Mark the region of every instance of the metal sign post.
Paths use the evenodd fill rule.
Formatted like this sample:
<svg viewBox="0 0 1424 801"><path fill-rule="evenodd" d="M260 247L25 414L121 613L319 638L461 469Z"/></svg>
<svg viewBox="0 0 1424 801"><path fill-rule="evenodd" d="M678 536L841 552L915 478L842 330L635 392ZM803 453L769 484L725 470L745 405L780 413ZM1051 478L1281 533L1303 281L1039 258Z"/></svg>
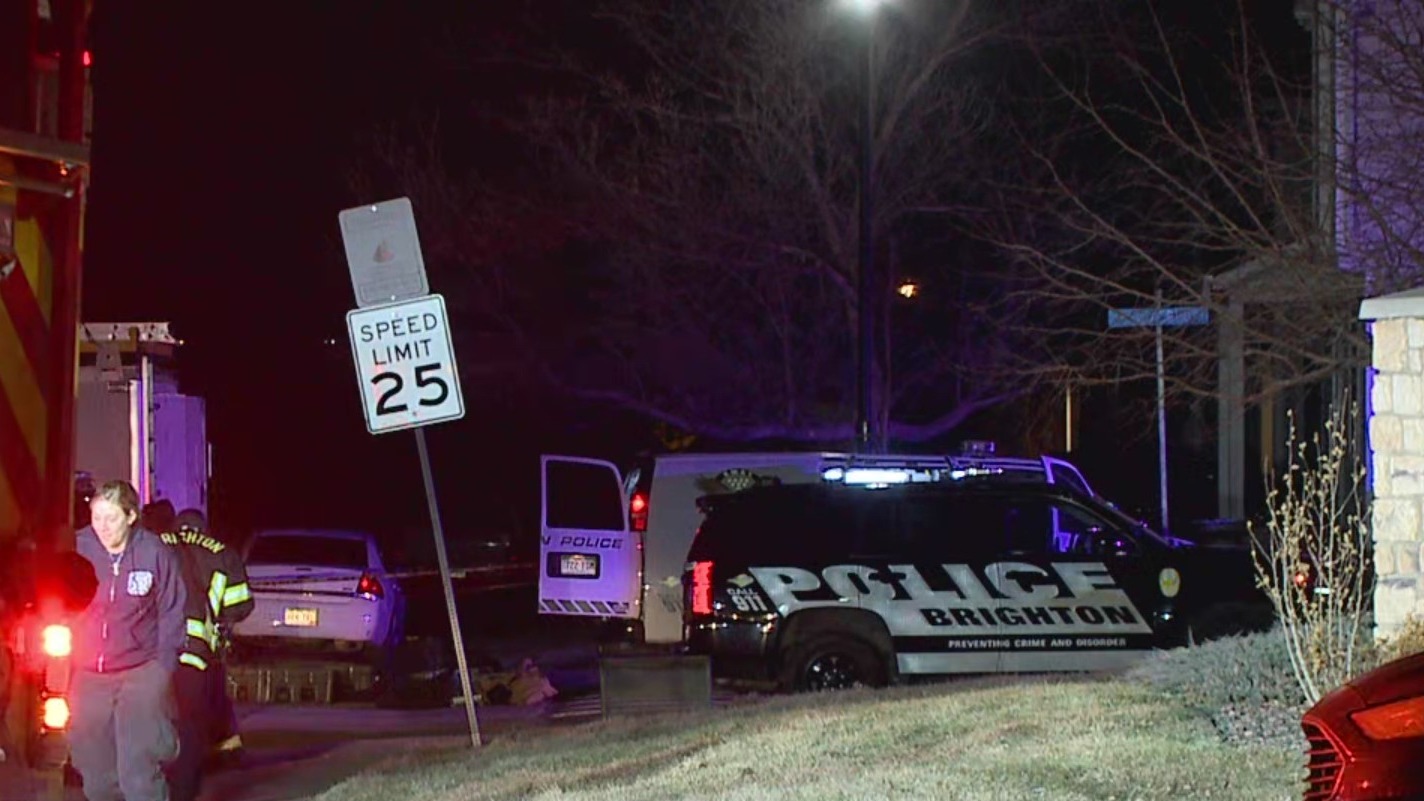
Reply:
<svg viewBox="0 0 1424 801"><path fill-rule="evenodd" d="M472 748L482 745L474 697L424 427L464 417L464 406L443 296L430 295L410 201L402 199L344 210L338 215L358 307L347 314L348 333L368 430L372 435L410 428L414 431L451 634L461 684Z"/></svg>
<svg viewBox="0 0 1424 801"><path fill-rule="evenodd" d="M417 427L414 431L421 468L429 513L432 523L438 563L447 611L452 631L452 641L455 651L472 747L479 749L481 742L473 692L454 593L442 525L424 431L424 427Z"/></svg>
<svg viewBox="0 0 1424 801"><path fill-rule="evenodd" d="M1210 317L1208 310L1203 307L1163 307L1161 289L1156 292L1156 306L1147 308L1111 309L1108 313L1108 329L1140 327L1153 327L1155 331L1155 356L1159 481L1161 530L1163 534L1170 534L1165 403L1165 383L1163 327L1201 326L1209 323Z"/></svg>

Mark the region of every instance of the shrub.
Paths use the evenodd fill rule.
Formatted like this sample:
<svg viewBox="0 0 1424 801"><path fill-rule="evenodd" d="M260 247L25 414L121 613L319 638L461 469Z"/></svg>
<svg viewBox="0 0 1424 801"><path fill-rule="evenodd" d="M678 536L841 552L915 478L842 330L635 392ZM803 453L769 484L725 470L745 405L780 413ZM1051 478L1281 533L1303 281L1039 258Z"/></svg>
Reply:
<svg viewBox="0 0 1424 801"><path fill-rule="evenodd" d="M1304 745L1298 721L1306 705L1292 666L1287 639L1279 627L1267 632L1221 638L1200 644L1157 653L1131 670L1127 676L1174 697L1206 714L1225 740L1240 744L1267 744L1293 749Z"/></svg>
<svg viewBox="0 0 1424 801"><path fill-rule="evenodd" d="M1399 630L1379 642L1377 663L1381 664L1415 654L1424 652L1424 617L1410 615Z"/></svg>
<svg viewBox="0 0 1424 801"><path fill-rule="evenodd" d="M1225 637L1200 644L1159 652L1130 670L1130 677L1170 693L1196 708L1212 709L1235 703L1255 704L1277 703L1301 706L1305 700L1293 676L1286 643L1280 628L1267 632Z"/></svg>
<svg viewBox="0 0 1424 801"><path fill-rule="evenodd" d="M1363 490L1364 469L1356 448L1357 408L1336 406L1322 430L1307 441L1299 440L1292 417L1288 463L1267 496L1267 516L1263 531L1253 526L1258 582L1270 598L1280 621L1291 670L1309 704L1370 666L1375 652L1368 615L1373 592L1372 548Z"/></svg>

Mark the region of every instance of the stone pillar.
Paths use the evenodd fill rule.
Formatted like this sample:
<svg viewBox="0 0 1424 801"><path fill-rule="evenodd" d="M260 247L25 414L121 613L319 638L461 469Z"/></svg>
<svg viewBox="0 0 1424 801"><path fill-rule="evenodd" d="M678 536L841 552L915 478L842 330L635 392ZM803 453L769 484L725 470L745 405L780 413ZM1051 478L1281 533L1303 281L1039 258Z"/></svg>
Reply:
<svg viewBox="0 0 1424 801"><path fill-rule="evenodd" d="M1377 636L1389 636L1411 616L1424 617L1424 573L1420 573L1424 555L1424 530L1420 529L1424 511L1424 292L1418 290L1364 301L1360 318L1372 321L1374 381L1371 393L1369 435L1373 456L1370 468L1373 500L1371 520L1376 564L1375 612Z"/></svg>

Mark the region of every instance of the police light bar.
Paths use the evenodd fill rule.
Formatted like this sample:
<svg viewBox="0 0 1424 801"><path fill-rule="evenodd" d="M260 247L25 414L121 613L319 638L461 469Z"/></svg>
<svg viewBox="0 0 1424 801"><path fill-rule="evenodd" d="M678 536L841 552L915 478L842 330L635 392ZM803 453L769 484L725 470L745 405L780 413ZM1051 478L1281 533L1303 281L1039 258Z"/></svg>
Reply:
<svg viewBox="0 0 1424 801"><path fill-rule="evenodd" d="M984 468L970 467L968 468L958 468L948 471L948 477L952 480L962 480L966 478L1000 474L1004 472L1002 468Z"/></svg>
<svg viewBox="0 0 1424 801"><path fill-rule="evenodd" d="M904 468L877 468L853 467L849 468L834 467L824 470L822 476L825 481L842 483L846 485L873 487L882 487L894 484L935 481L938 476L938 471L915 470Z"/></svg>
<svg viewBox="0 0 1424 801"><path fill-rule="evenodd" d="M845 470L844 483L854 485L880 485L908 483L911 479L910 471L880 468L853 468Z"/></svg>

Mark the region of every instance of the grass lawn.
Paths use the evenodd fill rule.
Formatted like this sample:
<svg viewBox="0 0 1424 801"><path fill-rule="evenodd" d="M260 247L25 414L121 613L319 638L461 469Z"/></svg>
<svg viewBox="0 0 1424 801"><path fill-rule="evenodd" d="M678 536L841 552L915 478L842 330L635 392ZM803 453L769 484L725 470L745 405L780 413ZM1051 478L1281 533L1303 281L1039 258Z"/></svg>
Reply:
<svg viewBox="0 0 1424 801"><path fill-rule="evenodd" d="M891 798L1100 801L1211 799L1294 801L1300 797L1304 757L1288 748L1226 745L1204 717L1160 692L1132 682L1083 680L969 682L780 698L697 714L621 720L564 728L523 729L475 751L450 751L401 755L323 793L321 801L474 801L478 799L558 799L565 801L664 799L868 799Z"/></svg>

